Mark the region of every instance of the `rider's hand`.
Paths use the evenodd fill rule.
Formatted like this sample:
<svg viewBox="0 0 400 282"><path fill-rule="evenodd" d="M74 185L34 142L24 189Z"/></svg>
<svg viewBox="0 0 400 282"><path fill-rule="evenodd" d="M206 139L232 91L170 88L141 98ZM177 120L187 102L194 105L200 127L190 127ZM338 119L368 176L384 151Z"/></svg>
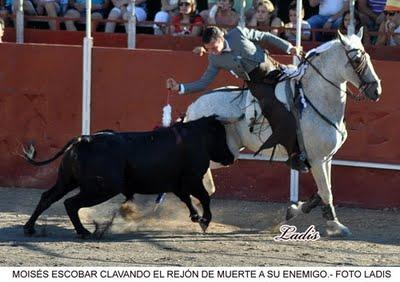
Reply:
<svg viewBox="0 0 400 282"><path fill-rule="evenodd" d="M191 51L197 55L202 56L207 52L205 48L201 46L198 46L196 47Z"/></svg>
<svg viewBox="0 0 400 282"><path fill-rule="evenodd" d="M166 81L166 85L167 89L169 89L175 91L179 91L179 84L172 78L168 78Z"/></svg>
<svg viewBox="0 0 400 282"><path fill-rule="evenodd" d="M300 49L295 46L293 47L289 50L290 55L299 55L301 51Z"/></svg>

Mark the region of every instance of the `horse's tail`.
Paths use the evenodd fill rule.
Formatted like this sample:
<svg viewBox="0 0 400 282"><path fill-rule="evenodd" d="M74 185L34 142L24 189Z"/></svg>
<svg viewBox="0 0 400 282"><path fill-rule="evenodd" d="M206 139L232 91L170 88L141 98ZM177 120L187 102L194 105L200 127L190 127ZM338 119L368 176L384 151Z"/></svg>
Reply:
<svg viewBox="0 0 400 282"><path fill-rule="evenodd" d="M35 154L35 149L31 144L28 149L23 148L23 157L31 164L37 166L41 166L50 163L58 158L62 155L72 146L79 142L81 138L80 137L76 137L72 139L63 147L63 148L52 157L50 159L42 161L36 161L34 160Z"/></svg>

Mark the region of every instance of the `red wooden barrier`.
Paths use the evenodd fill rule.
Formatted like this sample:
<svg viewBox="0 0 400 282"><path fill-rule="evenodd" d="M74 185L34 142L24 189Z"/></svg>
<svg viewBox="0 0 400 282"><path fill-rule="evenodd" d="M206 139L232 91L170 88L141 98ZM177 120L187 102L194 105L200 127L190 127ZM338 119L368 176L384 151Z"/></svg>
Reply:
<svg viewBox="0 0 400 282"><path fill-rule="evenodd" d="M80 134L81 116L81 101L82 49L78 46L41 45L31 44L18 45L6 43L0 46L0 186L48 187L54 182L57 164L38 168L31 166L16 154L21 152L19 143L35 142L39 158L47 158L59 149L72 137ZM166 101L165 78L172 76L181 81L189 81L199 77L207 64L206 58L195 57L191 52L159 50L132 50L96 47L93 52L92 99L92 131L107 128L118 130L149 130L160 123L162 108ZM378 74L383 81L384 92L381 101L377 103L364 102L358 103L349 101L347 112L349 135L348 141L336 157L343 159L400 163L398 124L400 123L400 105L393 76L400 67L400 62L373 61ZM289 169L283 165L251 161L241 161L230 168L216 171L217 197L275 201L288 201L288 191ZM400 176L398 172L367 169L336 167L333 171L333 187L336 203L373 208L400 206ZM187 106L197 95L185 96L174 96L171 100L175 115L179 112L184 112ZM240 81L223 72L210 88L227 84L242 85ZM311 194L315 187L310 176L302 177L300 190L303 197ZM279 60L288 62L291 58L277 56Z"/></svg>

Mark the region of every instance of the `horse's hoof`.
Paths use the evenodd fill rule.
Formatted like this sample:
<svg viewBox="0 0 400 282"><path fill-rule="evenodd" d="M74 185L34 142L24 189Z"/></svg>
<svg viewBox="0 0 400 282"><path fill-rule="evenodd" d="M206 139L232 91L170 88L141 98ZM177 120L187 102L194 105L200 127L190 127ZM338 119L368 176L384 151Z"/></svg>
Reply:
<svg viewBox="0 0 400 282"><path fill-rule="evenodd" d="M23 229L24 231L24 235L27 236L31 236L35 234L36 233L36 229L35 231L34 227L24 227Z"/></svg>
<svg viewBox="0 0 400 282"><path fill-rule="evenodd" d="M191 215L190 217L192 222L199 222L200 218L200 216L196 214L197 215Z"/></svg>
<svg viewBox="0 0 400 282"><path fill-rule="evenodd" d="M352 235L351 231L346 226L342 224L338 221L336 220L332 220L334 221L327 221L327 225L326 232L329 237L348 237Z"/></svg>
<svg viewBox="0 0 400 282"><path fill-rule="evenodd" d="M305 203L300 201L296 204L298 205L294 204L290 205L287 209L286 216L286 221L288 221L292 219L302 213L301 207Z"/></svg>
<svg viewBox="0 0 400 282"><path fill-rule="evenodd" d="M199 220L199 224L202 229L203 233L206 233L206 231L209 225L209 221L207 219L201 218Z"/></svg>

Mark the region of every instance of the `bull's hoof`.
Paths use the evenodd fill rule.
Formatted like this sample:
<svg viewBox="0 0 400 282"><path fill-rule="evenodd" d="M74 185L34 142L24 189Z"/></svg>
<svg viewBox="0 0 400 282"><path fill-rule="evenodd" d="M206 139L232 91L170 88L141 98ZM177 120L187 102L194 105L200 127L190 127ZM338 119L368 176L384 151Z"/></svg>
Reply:
<svg viewBox="0 0 400 282"><path fill-rule="evenodd" d="M190 215L190 218L192 222L199 222L201 217L197 214L193 215Z"/></svg>
<svg viewBox="0 0 400 282"><path fill-rule="evenodd" d="M294 203L287 208L286 217L286 221L288 221L294 218L300 214L302 213L302 209L301 209L304 202L299 201L297 204L294 204Z"/></svg>
<svg viewBox="0 0 400 282"><path fill-rule="evenodd" d="M210 222L206 219L204 218L200 218L199 220L199 224L203 231L203 233L206 233L206 231L208 227Z"/></svg>
<svg viewBox="0 0 400 282"><path fill-rule="evenodd" d="M327 221L327 225L326 232L329 237L348 237L352 235L351 231L347 227L336 220L331 220L333 221Z"/></svg>
<svg viewBox="0 0 400 282"><path fill-rule="evenodd" d="M27 236L31 236L35 234L36 232L35 228L33 227L28 227L24 226L23 231L24 229L24 235Z"/></svg>

